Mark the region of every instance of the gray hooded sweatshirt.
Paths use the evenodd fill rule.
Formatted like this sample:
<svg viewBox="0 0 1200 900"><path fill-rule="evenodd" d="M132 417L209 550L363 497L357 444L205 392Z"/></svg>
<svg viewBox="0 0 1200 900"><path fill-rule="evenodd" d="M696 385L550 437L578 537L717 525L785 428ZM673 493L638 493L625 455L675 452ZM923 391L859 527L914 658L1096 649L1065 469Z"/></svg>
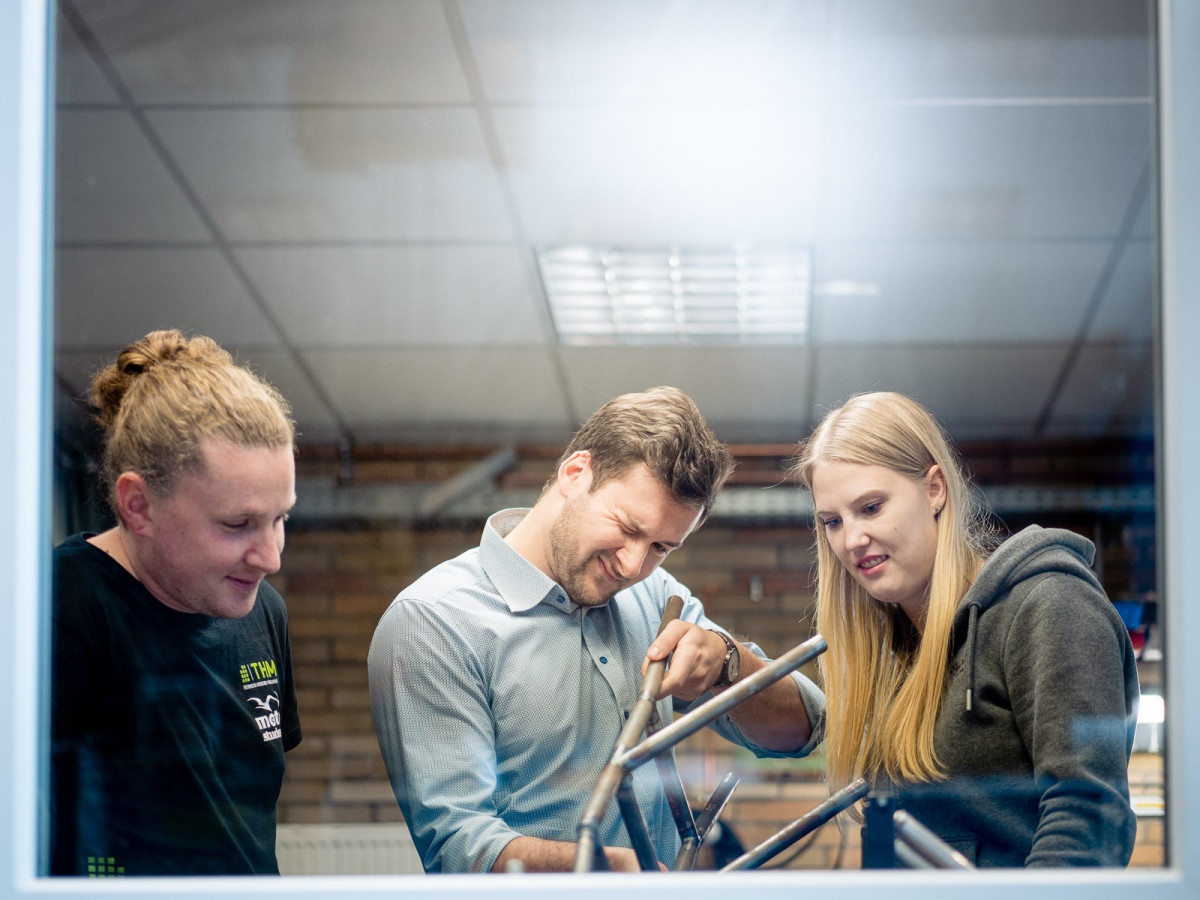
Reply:
<svg viewBox="0 0 1200 900"><path fill-rule="evenodd" d="M1136 823L1129 801L1127 771L1133 740L1139 691L1134 654L1126 628L1090 568L1095 546L1074 532L1031 526L1005 541L988 560L957 610L951 641L947 687L935 726L934 749L950 777L944 782L900 787L900 805L979 866L1127 865L1132 852Z"/></svg>

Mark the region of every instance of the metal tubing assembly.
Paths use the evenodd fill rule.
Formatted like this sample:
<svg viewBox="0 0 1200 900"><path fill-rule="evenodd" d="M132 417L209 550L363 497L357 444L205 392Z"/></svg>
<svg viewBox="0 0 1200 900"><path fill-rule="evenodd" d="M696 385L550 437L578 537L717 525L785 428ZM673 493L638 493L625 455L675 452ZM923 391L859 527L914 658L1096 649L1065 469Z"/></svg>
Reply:
<svg viewBox="0 0 1200 900"><path fill-rule="evenodd" d="M722 872L744 869L755 869L838 815L866 795L869 789L867 783L860 778L833 794L821 803L766 840L723 867Z"/></svg>
<svg viewBox="0 0 1200 900"><path fill-rule="evenodd" d="M617 740L610 761L602 771L584 809L579 823L574 872L585 872L608 868L607 859L599 840L598 827L615 796L642 870L658 870L658 861L632 789L630 773L645 762L655 758L682 844L674 865L677 871L691 868L704 837L722 811L738 781L731 773L716 789L698 820L694 819L672 758L658 759L678 743L816 657L828 647L824 639L818 634L664 728L655 707L667 665L666 659L649 664L638 697ZM658 633L681 614L683 602L679 596L669 598Z"/></svg>
<svg viewBox="0 0 1200 900"><path fill-rule="evenodd" d="M672 871L689 871L694 867L697 853L712 826L720 815L740 780L735 774L729 772L716 788L701 812L695 819L695 830L691 835L683 836L681 847Z"/></svg>
<svg viewBox="0 0 1200 900"><path fill-rule="evenodd" d="M917 819L903 810L897 810L893 816L894 826L897 844L903 843L913 850L928 866L936 868L963 869L974 869L975 867L964 855L955 850Z"/></svg>
<svg viewBox="0 0 1200 900"><path fill-rule="evenodd" d="M622 768L617 762L627 749L636 745L656 712L656 699L667 665L666 659L649 664L640 691L624 727L619 735L610 761L602 771L584 809L578 828L578 840L574 871L579 872L591 871L597 854L604 856L598 837L598 827L628 770ZM659 634L682 613L683 599L673 595L667 602L660 625Z"/></svg>
<svg viewBox="0 0 1200 900"><path fill-rule="evenodd" d="M739 704L815 658L828 648L823 636L818 635L793 648L760 670L740 681L625 752L614 753L614 763L624 771L629 771L654 758L720 717Z"/></svg>

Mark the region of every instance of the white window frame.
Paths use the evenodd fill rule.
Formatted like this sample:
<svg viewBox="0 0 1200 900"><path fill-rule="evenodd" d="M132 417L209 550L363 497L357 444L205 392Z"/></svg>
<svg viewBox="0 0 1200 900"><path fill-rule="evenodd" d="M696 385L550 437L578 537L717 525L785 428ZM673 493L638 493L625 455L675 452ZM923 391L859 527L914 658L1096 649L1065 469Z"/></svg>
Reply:
<svg viewBox="0 0 1200 900"><path fill-rule="evenodd" d="M37 878L35 864L39 810L38 758L45 746L39 712L39 664L46 641L44 599L48 593L50 422L47 350L53 330L46 290L48 179L47 24L54 7L45 0L0 0L0 384L0 421L6 423L0 443L0 574L6 587L0 595L0 807L0 897L58 898L219 896L231 900L265 897L342 898L346 895L463 898L480 895L608 897L617 889L623 900L717 897L744 891L759 900L838 892L839 900L875 900L882 889L889 897L959 900L965 887L974 900L1008 900L1017 887L1025 900L1061 900L1064 891L1083 887L1096 900L1200 898L1200 766L1200 652L1188 645L1200 641L1200 600L1193 573L1200 536L1200 351L1200 125L1200 4L1194 0L1159 0L1162 194L1160 457L1162 472L1159 488L1167 670L1168 850L1171 867L1157 870L945 873L941 872L754 872L734 874L505 876L117 879L97 881Z"/></svg>

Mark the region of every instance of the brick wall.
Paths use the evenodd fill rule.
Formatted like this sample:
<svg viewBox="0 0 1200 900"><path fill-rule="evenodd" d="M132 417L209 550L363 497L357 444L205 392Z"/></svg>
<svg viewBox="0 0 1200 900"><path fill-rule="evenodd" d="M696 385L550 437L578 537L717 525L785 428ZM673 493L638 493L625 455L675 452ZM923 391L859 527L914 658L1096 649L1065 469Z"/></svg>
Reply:
<svg viewBox="0 0 1200 900"><path fill-rule="evenodd" d="M290 611L294 666L305 739L290 755L280 805L281 823L343 823L396 822L401 818L387 779L375 738L369 705L366 658L376 621L399 589L435 564L477 544L481 525L441 527L304 528L302 523L290 529L282 573L271 579L285 597ZM702 599L710 615L721 624L760 643L769 655L776 656L811 636L812 597L810 579L813 564L811 531L802 527L737 526L711 521L670 557L668 568ZM678 756L682 780L699 805L728 771L735 771L742 780L721 818L748 849L824 799L819 760L761 762L706 730L681 745ZM859 867L858 825L849 821L840 828L833 822L774 861L794 867ZM1134 864L1162 865L1163 820L1143 818ZM1161 757L1136 760L1138 784L1161 785Z"/></svg>

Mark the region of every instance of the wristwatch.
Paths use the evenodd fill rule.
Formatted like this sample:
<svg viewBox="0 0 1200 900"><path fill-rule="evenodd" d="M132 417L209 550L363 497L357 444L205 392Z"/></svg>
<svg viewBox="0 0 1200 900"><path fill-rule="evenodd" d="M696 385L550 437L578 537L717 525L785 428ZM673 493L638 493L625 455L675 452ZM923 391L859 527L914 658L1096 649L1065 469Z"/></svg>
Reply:
<svg viewBox="0 0 1200 900"><path fill-rule="evenodd" d="M721 674L712 686L717 687L730 687L738 677L740 662L740 655L739 650L735 642L722 632L712 629L708 629L718 635L724 642L727 647Z"/></svg>

